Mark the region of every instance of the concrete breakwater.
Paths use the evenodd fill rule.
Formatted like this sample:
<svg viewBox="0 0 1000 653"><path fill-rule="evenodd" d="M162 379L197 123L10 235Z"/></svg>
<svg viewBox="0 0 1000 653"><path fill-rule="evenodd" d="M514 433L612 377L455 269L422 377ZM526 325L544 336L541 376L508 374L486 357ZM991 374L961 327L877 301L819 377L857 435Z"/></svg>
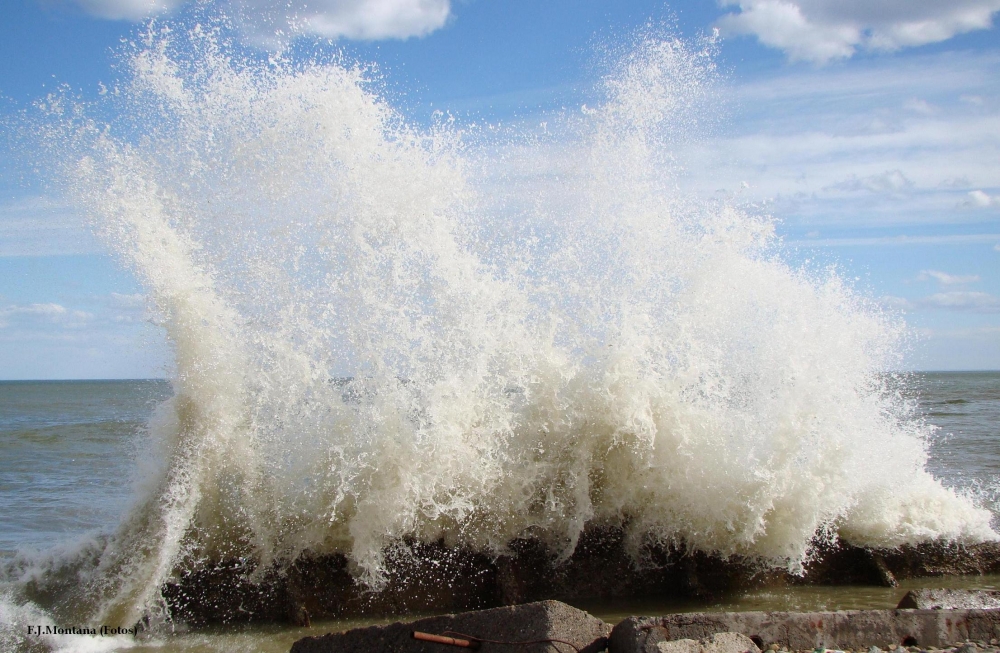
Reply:
<svg viewBox="0 0 1000 653"><path fill-rule="evenodd" d="M680 549L649 549L642 552L642 565L628 553L620 531L588 529L569 561L557 563L540 543L529 540L512 542L506 555L496 557L444 546L409 543L403 551L387 555L391 572L388 585L381 592L371 592L354 581L344 555L306 556L286 566L251 575L256 569L250 560L233 560L180 572L162 590L173 617L195 626L216 623L301 621L306 614L315 619L431 612L461 612L550 599L569 601L654 597L711 599L737 589L799 585L894 585L897 579L929 576L1000 573L1000 545L991 542L963 547L933 543L877 551L844 544L821 550L802 575L794 575L748 559L723 559Z"/></svg>
<svg viewBox="0 0 1000 653"><path fill-rule="evenodd" d="M523 605L428 618L412 622L364 628L301 639L294 644L290 653L358 653L377 650L387 653L430 653L471 648L487 653L514 650L529 653L582 651L588 653L757 653L763 651L835 651L919 653L953 649L961 653L996 651L1000 632L1000 609L964 609L938 606L930 609L863 610L807 613L773 612L691 613L652 617L628 617L613 628L592 615L557 601L542 601ZM953 592L946 598L953 605L996 605L997 595L984 596L976 592ZM931 604L935 598L920 591L908 594L904 600L916 605ZM441 636L453 638L450 644L426 640Z"/></svg>

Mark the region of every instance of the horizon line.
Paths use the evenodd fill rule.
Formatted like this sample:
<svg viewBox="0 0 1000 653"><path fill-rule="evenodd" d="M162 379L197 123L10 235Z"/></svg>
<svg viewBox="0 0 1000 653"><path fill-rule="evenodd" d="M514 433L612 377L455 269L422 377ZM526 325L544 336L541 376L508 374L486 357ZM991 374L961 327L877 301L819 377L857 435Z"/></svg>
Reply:
<svg viewBox="0 0 1000 653"><path fill-rule="evenodd" d="M40 378L0 379L0 383L63 382L114 382L137 381L172 381L172 377L109 377L87 378L75 377L73 378ZM921 370L895 370L886 372L892 374L916 374L939 373L1000 373L1000 369L925 369ZM329 378L346 378L332 376Z"/></svg>

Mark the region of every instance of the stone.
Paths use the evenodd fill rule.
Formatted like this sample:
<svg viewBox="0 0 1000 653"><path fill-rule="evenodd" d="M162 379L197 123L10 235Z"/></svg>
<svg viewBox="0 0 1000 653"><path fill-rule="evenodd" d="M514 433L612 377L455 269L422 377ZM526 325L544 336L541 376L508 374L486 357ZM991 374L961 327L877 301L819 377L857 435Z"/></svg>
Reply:
<svg viewBox="0 0 1000 653"><path fill-rule="evenodd" d="M482 640L480 651L484 653L508 653L514 649L508 643L529 642L533 644L515 647L518 653L573 653L572 646L584 653L596 653L605 649L611 627L596 617L558 601L543 601L521 605L433 617L410 622L354 629L344 632L300 639L293 644L290 653L369 653L375 651L382 653L445 653L462 649L435 643L419 641L412 637L414 631L465 639ZM558 642L549 643L549 640L562 640L573 646Z"/></svg>
<svg viewBox="0 0 1000 653"><path fill-rule="evenodd" d="M892 586L897 580L925 576L1000 573L1000 541L962 546L933 542L890 549L868 549L841 541L833 545L817 544L816 555L800 577L781 569L762 569L759 560L733 556L725 559L677 545L660 546L650 542L637 552L619 527L586 527L570 559L557 558L541 541L529 538L510 541L502 552L482 552L447 546L444 541L420 542L407 538L385 548L387 584L376 593L356 582L345 554L304 554L294 561L277 561L268 569L258 569L256 561L239 558L177 569L161 590L173 621L198 626L218 623L302 621L306 612L312 621L413 613L451 613L551 599L573 602L646 597L718 599L735 590L808 584L833 585L854 584Z"/></svg>
<svg viewBox="0 0 1000 653"><path fill-rule="evenodd" d="M1000 609L1000 591L937 589L919 589L909 591L901 600L897 607L901 609L944 609L948 610L963 609Z"/></svg>
<svg viewBox="0 0 1000 653"><path fill-rule="evenodd" d="M738 633L718 633L708 638L704 638L700 640L686 639L657 643L657 653L760 653L760 649L751 639Z"/></svg>
<svg viewBox="0 0 1000 653"><path fill-rule="evenodd" d="M656 646L657 653L700 653L701 645L698 640L690 639L678 639L680 640L665 641L659 642Z"/></svg>
<svg viewBox="0 0 1000 653"><path fill-rule="evenodd" d="M1000 610L870 610L808 613L770 612L696 613L677 614L660 617L629 617L615 627L608 642L611 653L656 653L659 642L683 639L699 639L723 632L741 633L756 642L776 642L793 650L820 649L837 649L868 650L871 646L897 651L929 646L946 646L950 642L1000 637Z"/></svg>

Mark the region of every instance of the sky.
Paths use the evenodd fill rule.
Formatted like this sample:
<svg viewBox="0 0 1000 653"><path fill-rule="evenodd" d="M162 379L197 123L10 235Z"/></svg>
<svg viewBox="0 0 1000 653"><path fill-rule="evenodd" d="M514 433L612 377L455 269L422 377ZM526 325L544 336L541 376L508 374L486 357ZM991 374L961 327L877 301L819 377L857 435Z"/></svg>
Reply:
<svg viewBox="0 0 1000 653"><path fill-rule="evenodd" d="M996 29L1000 0L686 0L677 2L569 0L312 0L204 0L232 16L244 47L265 52L281 46L328 42L352 58L377 64L398 107L419 124L436 109L482 121L517 121L585 101L599 72L599 54L649 24L667 24L684 38L695 39L718 31L718 117L708 135L684 146L684 187L694 194L733 196L774 216L784 255L793 265L834 266L864 294L904 316L913 333L905 367L920 370L1000 369L1000 32ZM84 217L60 200L17 133L32 104L63 85L86 98L102 93L122 74L117 53L153 19L164 21L191 11L195 0L4 0L0 16L0 379L163 377L170 370L171 352L164 334L149 318L142 286L89 231Z"/></svg>

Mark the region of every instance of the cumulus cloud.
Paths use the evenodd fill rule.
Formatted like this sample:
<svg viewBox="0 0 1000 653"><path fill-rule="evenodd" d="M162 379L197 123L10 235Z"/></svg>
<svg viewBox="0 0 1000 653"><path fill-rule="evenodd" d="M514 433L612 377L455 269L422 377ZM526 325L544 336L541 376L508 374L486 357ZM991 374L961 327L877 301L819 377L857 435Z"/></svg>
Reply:
<svg viewBox="0 0 1000 653"><path fill-rule="evenodd" d="M922 281L933 279L944 285L952 285L978 282L981 278L977 275L954 275L940 271L934 270L924 270L917 276L917 280Z"/></svg>
<svg viewBox="0 0 1000 653"><path fill-rule="evenodd" d="M302 25L305 31L329 38L343 37L367 40L423 36L444 26L450 14L450 0L322 0L311 4L302 11Z"/></svg>
<svg viewBox="0 0 1000 653"><path fill-rule="evenodd" d="M848 58L860 50L889 51L943 41L959 34L992 27L993 14L1000 10L1000 0L884 0L880 2L863 2L856 0L728 0L725 4L738 6L738 11L731 12L720 18L719 25L725 33L754 35L764 44L785 51L790 60L801 60L823 63L836 59Z"/></svg>
<svg viewBox="0 0 1000 653"><path fill-rule="evenodd" d="M310 34L333 39L340 38L371 40L424 36L444 26L450 15L450 0L269 0L224 0L219 3L227 9L251 38L261 42L271 42L299 34ZM72 0L86 11L101 18L135 20L177 9L191 0Z"/></svg>

